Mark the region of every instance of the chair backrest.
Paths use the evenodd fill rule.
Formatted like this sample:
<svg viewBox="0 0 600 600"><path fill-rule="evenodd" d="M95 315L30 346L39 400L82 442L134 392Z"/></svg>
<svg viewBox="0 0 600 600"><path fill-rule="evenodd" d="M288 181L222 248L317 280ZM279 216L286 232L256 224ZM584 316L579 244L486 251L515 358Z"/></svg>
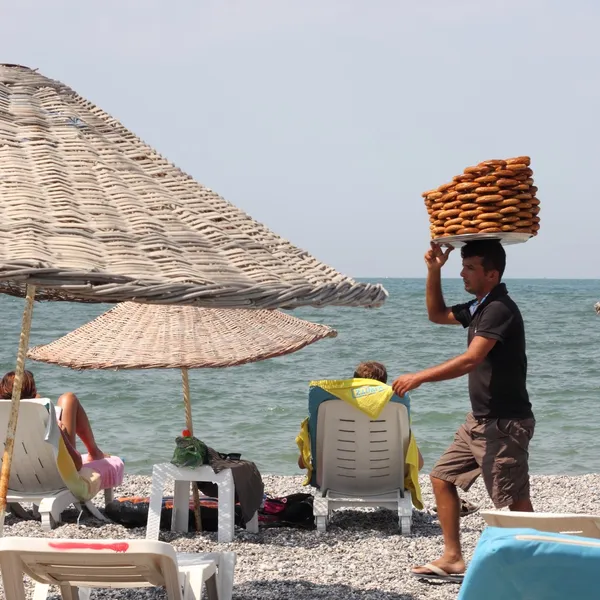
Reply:
<svg viewBox="0 0 600 600"><path fill-rule="evenodd" d="M600 516L579 514L561 513L537 513L506 511L481 511L482 516L487 524L494 527L511 528L529 528L544 532L560 533L600 539Z"/></svg>
<svg viewBox="0 0 600 600"><path fill-rule="evenodd" d="M166 587L170 598L181 598L176 553L170 544L158 541L138 540L87 540L24 538L9 537L0 539L0 563L4 560L3 565L17 567L21 571L14 575L22 579L22 572L42 584L63 585L92 588L121 587L147 587L151 586Z"/></svg>
<svg viewBox="0 0 600 600"><path fill-rule="evenodd" d="M48 399L29 399L21 400L9 484L9 490L27 493L47 493L65 489L65 485L58 470L56 462L56 450L51 443L45 441L50 419L56 419L54 408ZM0 439L4 445L6 432L10 415L11 400L0 400Z"/></svg>
<svg viewBox="0 0 600 600"><path fill-rule="evenodd" d="M390 401L377 419L372 419L346 402L339 400L330 400L319 405L317 420L317 483L321 489L357 496L364 496L380 494L404 488L404 477L405 457L410 437L410 425L406 405Z"/></svg>

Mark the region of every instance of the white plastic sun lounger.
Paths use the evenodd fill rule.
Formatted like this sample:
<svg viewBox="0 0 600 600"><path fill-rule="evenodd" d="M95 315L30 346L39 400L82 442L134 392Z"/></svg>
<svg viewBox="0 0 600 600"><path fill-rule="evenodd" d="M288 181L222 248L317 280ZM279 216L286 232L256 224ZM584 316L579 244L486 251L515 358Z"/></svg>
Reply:
<svg viewBox="0 0 600 600"><path fill-rule="evenodd" d="M410 424L406 407L402 403L389 402L377 419L371 419L365 414L342 400L327 400L319 406L317 420L317 440L316 444L317 480L320 490L313 501L317 529L324 532L332 510L336 508L366 506L383 507L398 511L400 529L402 534L410 533L412 518L412 501L410 491L404 489L405 457L410 438Z"/></svg>
<svg viewBox="0 0 600 600"><path fill-rule="evenodd" d="M19 503L32 503L41 516L43 530L49 531L60 522L62 512L71 505L80 506L80 502L67 488L60 475L56 462L56 448L46 440L49 429L49 419L57 419L54 411L48 411L49 399L28 399L21 401L7 499L15 516L26 518L30 518ZM0 400L0 439L3 445L10 413L11 400ZM107 520L90 501L85 503L86 508L99 520ZM112 501L112 489L105 489L105 502Z"/></svg>
<svg viewBox="0 0 600 600"><path fill-rule="evenodd" d="M165 587L169 600L199 600L205 587L208 600L215 600L231 597L231 590L219 590L217 581L218 560L212 555L186 555L187 561L178 562L178 556L170 544L158 541L138 540L102 540L49 539L8 537L0 539L0 564L6 600L26 600L22 575L27 575L37 582L33 600L43 600L47 598L50 585L59 586L63 600L88 600L92 588L118 588Z"/></svg>
<svg viewBox="0 0 600 600"><path fill-rule="evenodd" d="M506 528L531 528L543 532L560 533L600 539L600 516L568 513L537 513L510 511L489 510L480 512L487 525Z"/></svg>

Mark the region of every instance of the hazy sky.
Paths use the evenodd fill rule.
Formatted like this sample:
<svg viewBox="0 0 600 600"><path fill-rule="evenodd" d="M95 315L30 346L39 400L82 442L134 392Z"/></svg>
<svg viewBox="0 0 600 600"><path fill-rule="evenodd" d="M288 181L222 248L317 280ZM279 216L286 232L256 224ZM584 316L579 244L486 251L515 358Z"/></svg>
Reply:
<svg viewBox="0 0 600 600"><path fill-rule="evenodd" d="M600 4L591 0L558 1L385 0L174 0L33 1L0 2L0 60L39 68L43 74L61 80L114 116L176 164L281 235L350 276L423 276L422 256L428 245L428 223L420 192L448 181L466 166L488 159L530 154L541 205L541 232L536 239L508 249L508 277L600 277L600 40ZM459 259L455 252L446 274L458 275Z"/></svg>

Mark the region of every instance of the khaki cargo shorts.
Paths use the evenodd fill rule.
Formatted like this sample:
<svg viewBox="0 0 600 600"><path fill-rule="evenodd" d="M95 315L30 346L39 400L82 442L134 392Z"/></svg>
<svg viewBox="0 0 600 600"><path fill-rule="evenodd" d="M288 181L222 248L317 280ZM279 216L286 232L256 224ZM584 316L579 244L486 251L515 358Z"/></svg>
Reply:
<svg viewBox="0 0 600 600"><path fill-rule="evenodd" d="M530 495L528 460L529 455L528 446L534 432L535 419L476 419L470 412L465 422L458 430L451 445L438 461L431 472L431 476L452 483L466 492L481 473L488 493L496 508L507 507L520 500L528 499Z"/></svg>

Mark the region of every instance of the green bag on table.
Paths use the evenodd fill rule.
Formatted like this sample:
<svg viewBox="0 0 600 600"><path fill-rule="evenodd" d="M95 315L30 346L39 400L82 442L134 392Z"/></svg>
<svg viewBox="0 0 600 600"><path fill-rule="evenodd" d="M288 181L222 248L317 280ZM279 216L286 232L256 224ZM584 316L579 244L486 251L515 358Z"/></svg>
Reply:
<svg viewBox="0 0 600 600"><path fill-rule="evenodd" d="M181 436L176 437L176 447L171 462L174 466L193 468L201 466L208 462L208 448L202 441L192 436L188 430L184 430Z"/></svg>

